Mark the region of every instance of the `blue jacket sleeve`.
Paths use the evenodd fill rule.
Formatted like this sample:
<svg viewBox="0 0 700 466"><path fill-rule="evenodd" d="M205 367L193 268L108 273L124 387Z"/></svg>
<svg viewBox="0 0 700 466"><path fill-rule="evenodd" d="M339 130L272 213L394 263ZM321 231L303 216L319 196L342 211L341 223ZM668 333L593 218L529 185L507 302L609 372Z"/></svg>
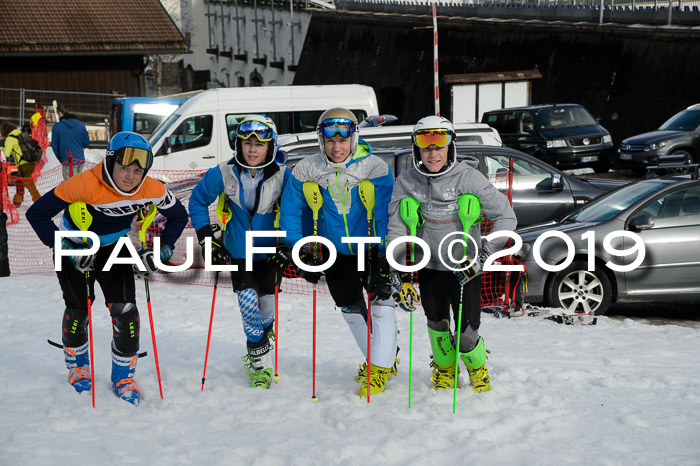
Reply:
<svg viewBox="0 0 700 466"><path fill-rule="evenodd" d="M176 197L174 205L166 209L160 210L158 211L167 219L161 236L161 245L169 245L174 248L174 245L181 235L188 222L188 216L185 208L180 201Z"/></svg>
<svg viewBox="0 0 700 466"><path fill-rule="evenodd" d="M70 204L60 199L54 194L54 190L51 190L30 206L26 213L26 218L42 242L47 246L51 248L54 246L55 234L58 228L52 219L60 212L62 212Z"/></svg>
<svg viewBox="0 0 700 466"><path fill-rule="evenodd" d="M375 184L375 199L374 220L376 233L382 240L378 247L378 251L380 255L384 255L386 250L387 243L389 215L388 210L388 206L392 195L394 183L394 178L390 168L388 173L381 177L370 180Z"/></svg>
<svg viewBox="0 0 700 466"><path fill-rule="evenodd" d="M60 122L53 126L51 137L51 147L57 159L61 163L65 162L64 161L61 156L60 149L60 142L61 136L60 138L61 129L60 131L61 126Z"/></svg>
<svg viewBox="0 0 700 466"><path fill-rule="evenodd" d="M84 148L88 148L90 144L89 134L84 124L82 126L82 145Z"/></svg>
<svg viewBox="0 0 700 466"><path fill-rule="evenodd" d="M282 195L280 207L280 229L287 232L284 241L285 245L289 248L293 247L295 243L303 237L302 230L302 214L306 204L302 189L302 183L293 176L289 176Z"/></svg>
<svg viewBox="0 0 700 466"><path fill-rule="evenodd" d="M209 212L209 207L224 190L223 178L221 172L220 167L216 166L208 170L193 190L189 200L189 213L193 227L196 231L205 226L211 223Z"/></svg>

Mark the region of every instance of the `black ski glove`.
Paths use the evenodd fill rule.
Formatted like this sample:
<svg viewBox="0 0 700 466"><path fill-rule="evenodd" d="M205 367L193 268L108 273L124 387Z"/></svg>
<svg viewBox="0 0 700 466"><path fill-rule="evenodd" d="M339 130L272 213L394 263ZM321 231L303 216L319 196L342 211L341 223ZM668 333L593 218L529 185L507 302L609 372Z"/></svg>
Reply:
<svg viewBox="0 0 700 466"><path fill-rule="evenodd" d="M93 268L95 256L94 255L82 256L67 256L72 266L80 272L84 273ZM86 249L90 247L87 243L75 243L64 237L61 241L61 246L64 251L72 249L75 250Z"/></svg>
<svg viewBox="0 0 700 466"><path fill-rule="evenodd" d="M386 258L380 258L376 270L372 270L370 281L368 288L368 292L371 296L372 301L382 301L388 299L392 294L391 276L392 272Z"/></svg>
<svg viewBox="0 0 700 466"><path fill-rule="evenodd" d="M142 248L137 251L146 269L145 271L141 271L134 264L133 269L134 274L138 277L143 278L148 275L154 273L158 270L154 262L154 254L152 248ZM161 248L160 255L161 264L166 262L173 256L173 249L170 245L166 245Z"/></svg>
<svg viewBox="0 0 700 466"><path fill-rule="evenodd" d="M275 278L275 284L278 285L281 283L283 277L284 271L292 261L291 256L291 252L284 246L277 247L275 254L268 257L267 262Z"/></svg>
<svg viewBox="0 0 700 466"><path fill-rule="evenodd" d="M309 252L305 249L301 249L299 253L299 258L304 264L314 266L319 264L320 260L316 254ZM313 284L317 284L323 274L322 272L315 272L305 271L300 268L297 268L299 275L307 281Z"/></svg>
<svg viewBox="0 0 700 466"><path fill-rule="evenodd" d="M231 259L230 252L225 247L222 240L215 237L214 234L220 230L219 226L215 224L211 225L207 225L196 231L197 235L202 251L203 258L205 255L205 238L209 237L212 238L211 243L211 247L212 265L226 265L230 263Z"/></svg>

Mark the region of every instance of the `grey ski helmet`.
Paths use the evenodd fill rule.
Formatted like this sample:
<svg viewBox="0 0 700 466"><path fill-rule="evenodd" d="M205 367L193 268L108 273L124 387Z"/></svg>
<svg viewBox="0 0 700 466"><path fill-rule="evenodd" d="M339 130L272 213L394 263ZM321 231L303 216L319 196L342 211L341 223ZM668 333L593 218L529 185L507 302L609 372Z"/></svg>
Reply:
<svg viewBox="0 0 700 466"><path fill-rule="evenodd" d="M350 110L339 107L326 110L319 118L316 129L318 136L319 145L322 153L327 156L325 152L325 147L326 137L332 137L339 134L343 137L351 137L351 150L348 158L350 158L355 154L359 140L358 129L359 131L358 121L356 117Z"/></svg>

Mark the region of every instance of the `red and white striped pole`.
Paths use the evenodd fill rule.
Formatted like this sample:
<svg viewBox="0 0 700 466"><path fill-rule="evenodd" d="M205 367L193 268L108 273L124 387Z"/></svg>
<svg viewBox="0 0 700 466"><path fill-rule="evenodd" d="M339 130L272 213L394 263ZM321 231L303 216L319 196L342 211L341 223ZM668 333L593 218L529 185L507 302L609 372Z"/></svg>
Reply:
<svg viewBox="0 0 700 466"><path fill-rule="evenodd" d="M439 90L438 60L438 33L436 15L436 3L435 0L432 4L433 24L434 46L434 81L435 103L435 115L440 115Z"/></svg>

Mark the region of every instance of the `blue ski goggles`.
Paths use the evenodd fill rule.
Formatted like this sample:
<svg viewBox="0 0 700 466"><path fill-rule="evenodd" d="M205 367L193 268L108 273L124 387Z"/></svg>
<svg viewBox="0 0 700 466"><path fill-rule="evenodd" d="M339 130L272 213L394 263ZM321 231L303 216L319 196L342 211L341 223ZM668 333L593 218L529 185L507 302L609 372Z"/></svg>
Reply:
<svg viewBox="0 0 700 466"><path fill-rule="evenodd" d="M332 119L323 120L319 125L317 131L325 137L330 138L336 135L339 135L344 138L347 138L353 135L357 129L355 124L352 120L344 118L330 118Z"/></svg>
<svg viewBox="0 0 700 466"><path fill-rule="evenodd" d="M128 166L135 163L142 169L147 170L151 168L153 160L153 156L152 152L144 149L132 147L122 147L115 152L115 162L123 166Z"/></svg>
<svg viewBox="0 0 700 466"><path fill-rule="evenodd" d="M268 142L276 139L275 131L269 125L257 120L245 120L237 127L237 137L246 140L253 136L255 136L260 142Z"/></svg>

